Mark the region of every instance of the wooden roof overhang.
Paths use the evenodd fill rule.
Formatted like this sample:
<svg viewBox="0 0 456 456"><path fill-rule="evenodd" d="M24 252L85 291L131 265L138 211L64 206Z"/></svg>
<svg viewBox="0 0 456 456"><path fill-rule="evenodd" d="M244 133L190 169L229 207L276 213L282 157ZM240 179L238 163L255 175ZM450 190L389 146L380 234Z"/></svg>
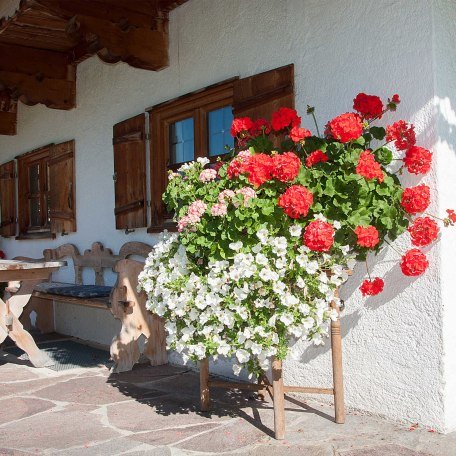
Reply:
<svg viewBox="0 0 456 456"><path fill-rule="evenodd" d="M15 135L16 131L17 100L29 105L41 103L51 108L68 110L75 107L76 97L76 67L78 63L95 54L105 62L112 63L122 61L134 67L154 71L168 67L168 16L170 11L187 0L21 0L19 7L12 17L0 20L0 134Z"/></svg>

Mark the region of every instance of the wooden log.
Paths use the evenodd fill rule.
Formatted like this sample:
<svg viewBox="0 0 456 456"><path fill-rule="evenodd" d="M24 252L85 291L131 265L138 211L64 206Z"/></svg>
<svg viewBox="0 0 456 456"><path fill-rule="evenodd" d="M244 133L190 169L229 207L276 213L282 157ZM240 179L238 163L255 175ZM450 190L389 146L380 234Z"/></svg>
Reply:
<svg viewBox="0 0 456 456"><path fill-rule="evenodd" d="M234 382L223 381L215 380L208 380L208 386L210 387L230 389L236 389L252 391L260 391L264 389L264 385L248 383Z"/></svg>
<svg viewBox="0 0 456 456"><path fill-rule="evenodd" d="M334 301L330 304L332 308L337 310L338 314L337 320L331 322L331 339L332 357L333 379L334 395L335 417L335 422L342 425L345 421L344 393L343 378L342 355L341 326L339 309Z"/></svg>
<svg viewBox="0 0 456 456"><path fill-rule="evenodd" d="M284 387L282 373L282 361L273 357L272 366L273 394L274 418L274 432L276 440L283 440L285 436L285 418L284 395Z"/></svg>
<svg viewBox="0 0 456 456"><path fill-rule="evenodd" d="M202 412L207 412L210 408L210 400L209 377L209 362L208 358L199 361L200 379L200 408Z"/></svg>

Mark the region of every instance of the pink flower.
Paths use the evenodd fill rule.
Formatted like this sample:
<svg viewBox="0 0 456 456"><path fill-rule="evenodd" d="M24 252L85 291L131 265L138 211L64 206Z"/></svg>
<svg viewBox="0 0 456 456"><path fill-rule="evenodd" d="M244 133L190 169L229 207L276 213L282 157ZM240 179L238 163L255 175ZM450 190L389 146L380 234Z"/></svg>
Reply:
<svg viewBox="0 0 456 456"><path fill-rule="evenodd" d="M240 194L244 196L243 204L246 206L248 205L248 201L252 198L256 197L256 193L255 190L250 187L244 187L242 188L237 190L235 194ZM234 204L237 208L240 204L234 203Z"/></svg>
<svg viewBox="0 0 456 456"><path fill-rule="evenodd" d="M201 200L196 200L189 206L188 213L189 217L194 217L200 219L203 214L206 210L207 209L207 205Z"/></svg>
<svg viewBox="0 0 456 456"><path fill-rule="evenodd" d="M206 169L202 171L199 176L199 180L202 182L208 182L214 180L217 176L217 171L214 169Z"/></svg>
<svg viewBox="0 0 456 456"><path fill-rule="evenodd" d="M222 203L216 203L212 206L211 210L211 214L214 216L223 216L227 214L227 208L226 204Z"/></svg>
<svg viewBox="0 0 456 456"><path fill-rule="evenodd" d="M218 201L221 203L225 203L230 200L235 196L235 192L229 189L226 189L219 193L218 197Z"/></svg>

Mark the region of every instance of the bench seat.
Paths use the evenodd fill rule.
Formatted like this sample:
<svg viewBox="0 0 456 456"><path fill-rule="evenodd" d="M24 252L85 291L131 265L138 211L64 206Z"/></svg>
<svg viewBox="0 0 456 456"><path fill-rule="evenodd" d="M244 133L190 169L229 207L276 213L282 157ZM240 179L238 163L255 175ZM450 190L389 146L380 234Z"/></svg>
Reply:
<svg viewBox="0 0 456 456"><path fill-rule="evenodd" d="M106 309L110 307L110 294L112 290L112 287L97 285L83 285L59 282L43 282L36 285L34 290L33 295L39 298L58 301L62 301L67 303L86 306L90 307Z"/></svg>

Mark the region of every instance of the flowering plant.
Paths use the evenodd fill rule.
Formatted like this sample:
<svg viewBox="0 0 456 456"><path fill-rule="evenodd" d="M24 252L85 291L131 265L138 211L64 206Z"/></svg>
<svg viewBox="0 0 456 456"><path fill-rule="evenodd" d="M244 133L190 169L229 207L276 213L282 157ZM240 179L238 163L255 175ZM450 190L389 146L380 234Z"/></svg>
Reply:
<svg viewBox="0 0 456 456"><path fill-rule="evenodd" d="M273 114L271 120L240 118L233 120L231 132L239 146L213 165L205 157L181 166L177 173L170 173L164 201L175 214L179 234L163 234L163 239L154 248L140 277L140 285L148 295L148 309L166 319L167 346L195 360L211 356L235 356L234 371L237 375L243 366L256 375L266 369L271 356L285 357L292 340L304 338L318 344L323 343L330 320L337 318L337 289L348 277L347 270L352 268L357 260L365 260L369 252L378 252L388 239L392 241L408 229L414 245L420 248L438 238L438 227L430 217L419 217L411 224L411 215L424 212L430 202L429 186L424 185L403 189L397 175L388 168L393 160L393 153L387 145L394 142L396 149L405 152L402 167L415 174L429 172L433 153L415 145L414 127L401 120L384 129L371 124L389 111L395 111L400 99L396 94L384 105L379 97L359 93L354 100L354 112L342 114L327 123L324 137L300 127L301 119L293 109L281 108ZM428 265L425 254L416 247L404 254L400 264L405 275L415 276L424 272ZM370 277L359 287L363 295L376 295L384 289L383 279ZM450 210L444 224L454 224L456 214ZM307 110L315 118L313 108ZM279 138L285 138L278 148Z"/></svg>

